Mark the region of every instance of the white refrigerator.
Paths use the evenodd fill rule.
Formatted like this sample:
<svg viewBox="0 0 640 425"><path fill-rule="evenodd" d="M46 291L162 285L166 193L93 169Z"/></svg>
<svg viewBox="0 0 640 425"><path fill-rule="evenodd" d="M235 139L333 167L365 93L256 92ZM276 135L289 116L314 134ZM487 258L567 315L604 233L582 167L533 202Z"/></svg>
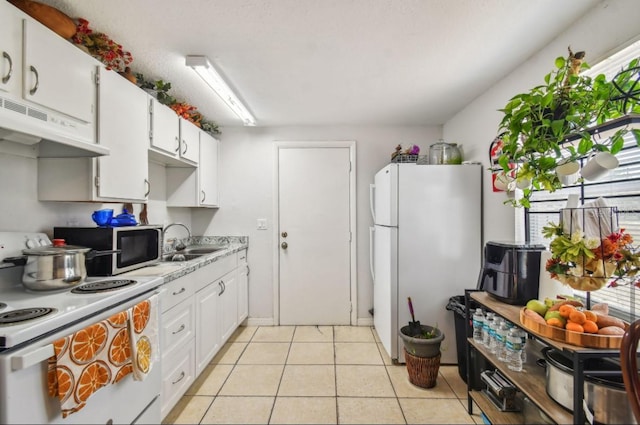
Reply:
<svg viewBox="0 0 640 425"><path fill-rule="evenodd" d="M416 318L421 324L436 325L446 334L442 345L441 364L457 364L454 312L445 310L451 296L464 295L464 289L475 289L481 264L482 248L482 168L480 164L446 165L420 165L412 164L389 164L377 173L371 186L370 201L374 224L370 232L370 253L371 271L374 283L374 326L385 349L393 360L404 363L403 343L399 336L399 329L411 320L407 300L411 296Z"/></svg>

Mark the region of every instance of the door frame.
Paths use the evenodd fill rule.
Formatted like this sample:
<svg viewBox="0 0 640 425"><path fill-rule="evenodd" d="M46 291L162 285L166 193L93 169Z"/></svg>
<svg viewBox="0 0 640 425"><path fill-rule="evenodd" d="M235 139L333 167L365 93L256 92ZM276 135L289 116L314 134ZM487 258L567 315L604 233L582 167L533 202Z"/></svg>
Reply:
<svg viewBox="0 0 640 425"><path fill-rule="evenodd" d="M275 247L273 254L273 305L274 325L280 325L280 312L279 293L280 289L279 256L279 250L278 245L279 235L279 149L304 148L349 148L350 171L349 182L349 202L350 216L349 220L350 240L350 290L351 304L350 321L352 326L357 325L357 261L356 210L356 141L317 141L312 142L296 141L275 141L274 145L273 214L274 219L272 236Z"/></svg>

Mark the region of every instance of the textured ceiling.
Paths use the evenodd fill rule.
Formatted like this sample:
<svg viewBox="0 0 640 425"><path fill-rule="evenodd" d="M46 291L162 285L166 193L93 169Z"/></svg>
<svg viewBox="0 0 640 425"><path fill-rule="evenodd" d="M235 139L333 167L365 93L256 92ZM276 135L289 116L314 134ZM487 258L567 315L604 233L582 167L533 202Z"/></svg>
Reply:
<svg viewBox="0 0 640 425"><path fill-rule="evenodd" d="M184 66L184 55L206 55L249 107L261 126L301 125L439 125L548 43L595 4L596 0L201 0L39 0L59 8L73 18L82 17L89 21L91 28L109 35L133 54L132 69L151 78L172 82L171 94L194 105L209 119L226 126L242 125L214 95L210 94L195 73Z"/></svg>

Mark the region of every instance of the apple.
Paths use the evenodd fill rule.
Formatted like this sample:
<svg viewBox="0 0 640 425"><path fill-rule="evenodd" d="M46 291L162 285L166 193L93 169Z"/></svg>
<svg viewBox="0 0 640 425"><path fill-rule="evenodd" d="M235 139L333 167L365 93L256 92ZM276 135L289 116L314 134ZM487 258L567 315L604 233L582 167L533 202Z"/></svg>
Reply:
<svg viewBox="0 0 640 425"><path fill-rule="evenodd" d="M532 299L527 302L526 307L527 308L537 313L541 316L544 317L545 313L547 312L548 308L544 303L536 299Z"/></svg>

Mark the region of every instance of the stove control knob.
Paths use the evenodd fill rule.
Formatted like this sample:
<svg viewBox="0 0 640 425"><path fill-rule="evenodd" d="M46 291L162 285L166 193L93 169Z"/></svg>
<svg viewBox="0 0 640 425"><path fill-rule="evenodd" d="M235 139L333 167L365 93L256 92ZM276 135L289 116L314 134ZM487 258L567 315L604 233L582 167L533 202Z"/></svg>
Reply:
<svg viewBox="0 0 640 425"><path fill-rule="evenodd" d="M34 239L27 239L26 244L27 247L31 249L39 245L38 244Z"/></svg>
<svg viewBox="0 0 640 425"><path fill-rule="evenodd" d="M46 246L50 245L50 242L48 240L40 238L39 241L39 245L42 246Z"/></svg>

